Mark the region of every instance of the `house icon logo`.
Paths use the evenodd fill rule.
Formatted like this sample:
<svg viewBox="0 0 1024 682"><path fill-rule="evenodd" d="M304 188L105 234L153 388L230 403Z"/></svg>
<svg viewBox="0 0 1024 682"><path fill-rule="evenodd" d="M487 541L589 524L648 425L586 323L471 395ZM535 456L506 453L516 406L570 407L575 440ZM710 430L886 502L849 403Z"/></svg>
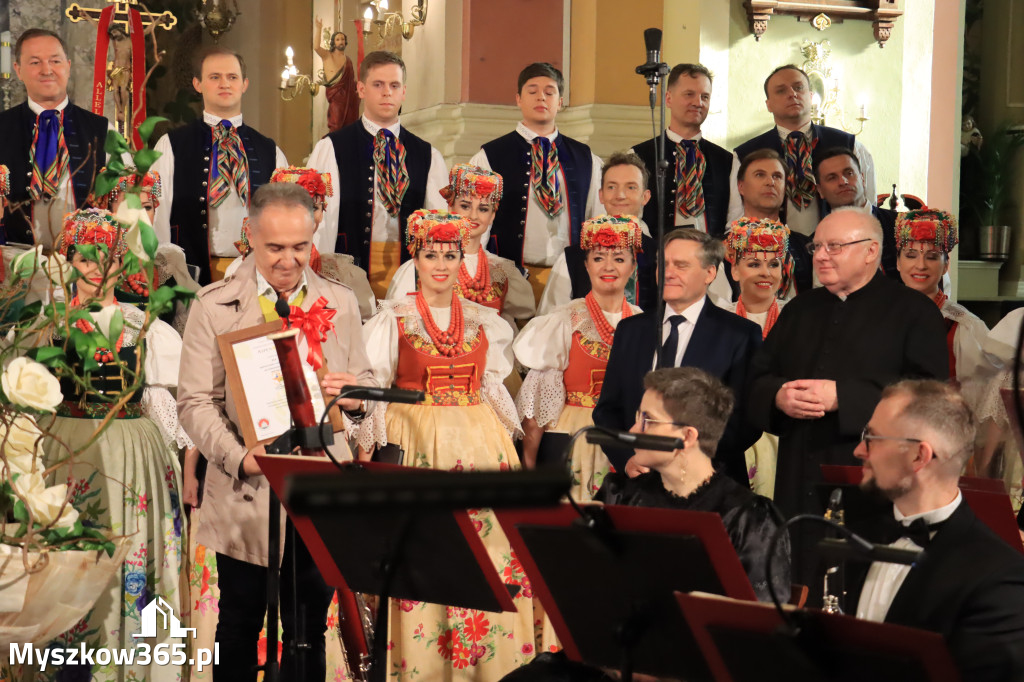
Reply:
<svg viewBox="0 0 1024 682"><path fill-rule="evenodd" d="M145 606L141 613L141 633L131 635L136 638L148 638L157 636L158 629L169 631L169 636L183 638L187 636L196 637L196 628L183 628L180 623L171 606L161 597L158 597ZM158 617L161 618L162 625L158 628Z"/></svg>

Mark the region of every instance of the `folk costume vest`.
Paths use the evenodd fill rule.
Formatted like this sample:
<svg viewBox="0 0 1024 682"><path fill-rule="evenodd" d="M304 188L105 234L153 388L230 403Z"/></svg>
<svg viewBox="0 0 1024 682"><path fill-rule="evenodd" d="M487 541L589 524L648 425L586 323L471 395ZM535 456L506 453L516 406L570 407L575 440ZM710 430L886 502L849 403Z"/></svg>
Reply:
<svg viewBox="0 0 1024 682"><path fill-rule="evenodd" d="M32 171L29 161L37 116L25 102L0 114L0 163L9 167L11 185L8 203L24 204L24 210L6 210L3 220L3 233L0 237L0 243L15 242L30 244L34 241L30 218L32 213L29 186ZM108 128L108 120L68 102L63 112L64 139L69 158L68 165L76 209L83 207L89 195L94 177L105 162L104 146Z"/></svg>
<svg viewBox="0 0 1024 682"><path fill-rule="evenodd" d="M501 175L505 184L504 195L496 213L487 247L492 252L515 263L518 268L523 269L524 235L530 193L532 144L514 131L483 145L491 170ZM554 140L562 170L568 203L567 207L570 227L569 240L571 245L578 245L582 224L584 220L593 166L591 151L587 145L559 133Z"/></svg>
<svg viewBox="0 0 1024 682"><path fill-rule="evenodd" d="M453 357L440 355L432 343L424 343L421 335L411 333L406 330L405 322L400 317L398 321L399 331L399 349L394 388L426 391L426 396L421 405L436 406L460 406L475 405L481 402L480 389L485 368L488 342L482 326L474 338L467 338L463 353Z"/></svg>
<svg viewBox="0 0 1024 682"><path fill-rule="evenodd" d="M175 159L173 183L174 196L170 214L171 240L185 250L187 264L199 266L200 271L199 284L210 284L210 241L208 211L208 191L211 179L211 156L213 137L212 128L200 119L167 133ZM248 165L250 196L261 186L269 181L276 166L276 143L243 123L237 129Z"/></svg>
<svg viewBox="0 0 1024 682"><path fill-rule="evenodd" d="M339 202L337 241L334 247L335 252L353 255L356 264L368 273L374 203L377 199L374 195L374 138L366 129L361 120L357 121L328 135L332 143L339 173L335 186ZM402 200L399 212L399 223L403 235L410 214L425 206L427 177L430 169L432 151L431 145L402 126L398 136L406 151L405 165L409 176L409 185ZM412 258L405 249L401 249L402 263Z"/></svg>

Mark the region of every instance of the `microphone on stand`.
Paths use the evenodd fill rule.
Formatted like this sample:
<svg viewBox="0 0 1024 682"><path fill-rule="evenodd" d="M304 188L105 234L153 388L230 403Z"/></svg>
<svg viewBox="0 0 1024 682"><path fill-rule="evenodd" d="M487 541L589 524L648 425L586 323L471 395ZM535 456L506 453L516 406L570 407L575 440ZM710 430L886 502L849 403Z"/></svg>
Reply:
<svg viewBox="0 0 1024 682"><path fill-rule="evenodd" d="M624 446L636 449L641 449L661 451L669 451L685 448L685 443L682 438L662 436L600 428L599 430L591 430L586 433L586 439L588 443L601 446L620 447Z"/></svg>
<svg viewBox="0 0 1024 682"><path fill-rule="evenodd" d="M668 66L661 61L662 30L655 28L649 28L644 30L644 38L646 54L646 62L636 68L636 73L644 76L650 89L650 107L654 108L656 101L656 90L663 76L668 73Z"/></svg>
<svg viewBox="0 0 1024 682"><path fill-rule="evenodd" d="M281 319L285 321L290 328L291 325L289 320L290 312L290 306L286 300L283 297L279 296L275 304L275 311Z"/></svg>

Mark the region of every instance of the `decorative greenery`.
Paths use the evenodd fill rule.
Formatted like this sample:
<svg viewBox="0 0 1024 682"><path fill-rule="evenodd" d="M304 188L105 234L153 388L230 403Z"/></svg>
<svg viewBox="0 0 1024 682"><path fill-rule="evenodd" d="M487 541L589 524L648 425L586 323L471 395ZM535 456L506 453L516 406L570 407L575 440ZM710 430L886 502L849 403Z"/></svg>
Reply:
<svg viewBox="0 0 1024 682"><path fill-rule="evenodd" d="M1024 145L1024 131L1012 129L1004 124L996 133L986 138L982 147L977 168L979 175L975 193L964 198L981 226L1001 224L1002 214L1011 195L1011 182L1014 171L1013 164L1017 154Z"/></svg>

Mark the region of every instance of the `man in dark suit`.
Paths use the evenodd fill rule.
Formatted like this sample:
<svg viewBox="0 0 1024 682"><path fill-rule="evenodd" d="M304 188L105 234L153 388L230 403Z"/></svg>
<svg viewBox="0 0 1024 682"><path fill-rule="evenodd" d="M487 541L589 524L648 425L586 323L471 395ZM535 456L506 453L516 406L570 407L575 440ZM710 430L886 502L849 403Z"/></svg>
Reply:
<svg viewBox="0 0 1024 682"><path fill-rule="evenodd" d="M26 87L27 101L0 114L0 164L8 166L10 174L9 208L0 242L39 243L50 249L62 229L64 215L84 206L92 188L93 178L105 161L104 145L109 125L107 119L70 103L66 89L71 67L64 41L53 31L32 27L22 33L15 44L15 72Z"/></svg>
<svg viewBox="0 0 1024 682"><path fill-rule="evenodd" d="M958 390L941 381L906 380L886 388L854 453L863 463L863 488L880 492L893 502L892 546L907 549L924 549L923 558L912 567L886 563L872 563L860 593L856 617L934 631L944 636L964 681L1024 680L1024 558L983 524L966 504L958 487L959 474L974 450L976 422Z"/></svg>
<svg viewBox="0 0 1024 682"><path fill-rule="evenodd" d="M626 318L617 327L601 394L593 415L595 424L614 429L627 430L632 426L643 395L643 376L655 367L658 338L662 346L661 367L693 366L704 370L722 380L735 394L737 403L716 452L717 465L742 485L749 485L743 452L761 435L744 426L742 407L749 361L762 340L759 325L716 307L707 296L707 288L715 278L724 256L722 242L701 231L681 227L667 234L664 241L665 277L662 294L665 304L664 319L658 322L650 312ZM613 466L622 472L631 451L605 451Z"/></svg>
<svg viewBox="0 0 1024 682"><path fill-rule="evenodd" d="M845 147L833 147L823 151L816 156L813 163L814 176L816 179L818 196L826 202L829 211L844 206L852 206L866 212L870 211L882 226L883 236L881 260L881 267L887 276L900 282L900 276L896 266L897 256L895 237L895 228L896 212L876 206L866 197L860 163L855 154Z"/></svg>
<svg viewBox="0 0 1024 682"><path fill-rule="evenodd" d="M786 162L788 168L784 220L793 232L811 236L827 208L815 192L815 177L813 173L813 159L826 149L838 146L847 148L857 156L865 178L865 192L868 197L875 197L874 165L870 155L866 149L853 135L841 130L812 123L811 116L812 92L807 74L796 65L788 64L777 68L769 75L764 84L766 107L773 116L775 125L772 129L741 144L735 150L740 160L756 149L768 148L776 151Z"/></svg>

